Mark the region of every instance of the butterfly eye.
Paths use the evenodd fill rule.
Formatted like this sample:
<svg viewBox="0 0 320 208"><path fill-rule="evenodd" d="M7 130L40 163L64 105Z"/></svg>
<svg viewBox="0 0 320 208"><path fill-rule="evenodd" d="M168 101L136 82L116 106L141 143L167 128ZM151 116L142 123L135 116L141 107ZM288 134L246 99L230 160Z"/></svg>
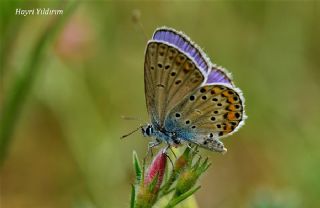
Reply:
<svg viewBox="0 0 320 208"><path fill-rule="evenodd" d="M184 123L189 124L190 124L190 120L188 120Z"/></svg>
<svg viewBox="0 0 320 208"><path fill-rule="evenodd" d="M165 69L169 69L170 67L170 65L166 65L165 68Z"/></svg>
<svg viewBox="0 0 320 208"><path fill-rule="evenodd" d="M162 64L159 63L158 66L160 68L162 68Z"/></svg>
<svg viewBox="0 0 320 208"><path fill-rule="evenodd" d="M151 136L152 135L154 131L153 132L153 127L150 125L149 125L145 128L146 129L142 128L143 134L148 135L146 136Z"/></svg>
<svg viewBox="0 0 320 208"><path fill-rule="evenodd" d="M202 96L202 99L205 100L207 99L207 96Z"/></svg>
<svg viewBox="0 0 320 208"><path fill-rule="evenodd" d="M215 121L217 119L215 117L211 117L211 121Z"/></svg>
<svg viewBox="0 0 320 208"><path fill-rule="evenodd" d="M171 76L175 76L176 74L176 72L172 72L171 75Z"/></svg>
<svg viewBox="0 0 320 208"><path fill-rule="evenodd" d="M219 100L217 98L213 98L212 101L217 102Z"/></svg>
<svg viewBox="0 0 320 208"><path fill-rule="evenodd" d="M176 113L175 115L177 118L181 117L181 114L180 113Z"/></svg>

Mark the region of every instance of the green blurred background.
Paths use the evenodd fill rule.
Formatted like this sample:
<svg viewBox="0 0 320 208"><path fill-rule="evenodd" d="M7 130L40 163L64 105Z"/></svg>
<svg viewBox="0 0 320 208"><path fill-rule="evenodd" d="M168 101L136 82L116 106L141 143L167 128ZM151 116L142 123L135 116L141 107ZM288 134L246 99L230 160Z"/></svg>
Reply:
<svg viewBox="0 0 320 208"><path fill-rule="evenodd" d="M38 70L28 76L33 76L31 88L27 93L9 143L6 156L0 170L1 184L1 207L7 208L26 207L129 207L130 183L134 181L131 155L133 150L144 156L149 140L136 133L125 141L118 138L138 126L140 122L121 120L122 115L138 117L148 122L145 104L143 80L143 66L146 41L144 34L132 20L132 13L139 13L146 35L150 38L155 28L164 25L183 31L205 50L212 61L227 68L232 72L236 85L243 90L246 101L246 110L249 117L241 131L223 140L229 152L225 155L205 151L201 154L209 156L213 164L202 180L202 187L195 196L200 207L260 207L295 207L320 207L320 130L320 26L320 2L288 2L223 1L211 2L128 1L120 2L96 1L82 1L52 39L46 45ZM51 24L53 16L15 16L15 8L64 8L61 2L34 1L30 2L1 1L1 35L0 112L3 116L4 103L15 83L32 57L32 51L47 25Z"/></svg>

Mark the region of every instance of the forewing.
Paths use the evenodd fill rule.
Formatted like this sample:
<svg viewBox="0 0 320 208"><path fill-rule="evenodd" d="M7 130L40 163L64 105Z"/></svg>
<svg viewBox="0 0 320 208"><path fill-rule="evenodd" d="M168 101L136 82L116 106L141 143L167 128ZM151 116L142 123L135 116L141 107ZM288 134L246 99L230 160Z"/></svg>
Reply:
<svg viewBox="0 0 320 208"><path fill-rule="evenodd" d="M245 118L246 118L244 110L244 99L242 98L241 91L229 85L219 84L212 85L206 85L198 88L189 95L183 99L183 101L172 110L169 115L167 120L168 122L168 126L173 126L179 128L179 129L170 129L173 131L177 131L181 135L177 135L182 139L196 144L207 149L222 152L225 150L222 143L219 140L220 138L231 134L237 130L243 123ZM183 128L183 133L178 130Z"/></svg>
<svg viewBox="0 0 320 208"><path fill-rule="evenodd" d="M201 85L204 79L204 77L191 60L187 56L176 49L163 43L154 42L150 42L147 47L145 63L145 87L146 99L148 111L151 116L153 121L157 121L160 127L162 125L167 112L179 102L189 93Z"/></svg>
<svg viewBox="0 0 320 208"><path fill-rule="evenodd" d="M197 88L204 82L208 72L209 65L199 49L189 41L186 36L171 29L163 29L157 29L154 35L153 40L149 41L146 51L144 68L145 78L145 89L147 108L153 124L163 128L165 118L170 110L179 103L184 97Z"/></svg>

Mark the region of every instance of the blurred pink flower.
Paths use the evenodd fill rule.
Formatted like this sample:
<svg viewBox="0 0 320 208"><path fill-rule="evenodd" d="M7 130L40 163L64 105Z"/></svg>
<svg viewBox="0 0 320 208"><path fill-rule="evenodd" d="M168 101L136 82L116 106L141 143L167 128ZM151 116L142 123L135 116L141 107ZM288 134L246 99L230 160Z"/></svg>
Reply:
<svg viewBox="0 0 320 208"><path fill-rule="evenodd" d="M89 57L92 53L93 39L93 29L91 25L82 18L76 17L68 22L64 27L56 41L55 48L56 53L63 59L70 60L76 60L74 61L84 60Z"/></svg>

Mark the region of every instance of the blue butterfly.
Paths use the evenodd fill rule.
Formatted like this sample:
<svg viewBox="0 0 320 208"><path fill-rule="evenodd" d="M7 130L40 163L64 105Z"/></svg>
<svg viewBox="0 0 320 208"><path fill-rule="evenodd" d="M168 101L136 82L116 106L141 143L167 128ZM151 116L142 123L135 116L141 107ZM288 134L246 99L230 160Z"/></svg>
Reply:
<svg viewBox="0 0 320 208"><path fill-rule="evenodd" d="M155 142L150 143L150 147L156 146L162 142L175 146L191 143L210 150L218 152L227 152L223 144L219 139L229 135L236 131L243 125L246 118L244 110L244 100L241 90L235 87L231 79L231 75L223 68L213 64L202 50L195 44L183 33L167 27L160 27L154 33L152 39L148 41L145 53L144 74L146 104L151 123L141 127L143 135L155 138Z"/></svg>

